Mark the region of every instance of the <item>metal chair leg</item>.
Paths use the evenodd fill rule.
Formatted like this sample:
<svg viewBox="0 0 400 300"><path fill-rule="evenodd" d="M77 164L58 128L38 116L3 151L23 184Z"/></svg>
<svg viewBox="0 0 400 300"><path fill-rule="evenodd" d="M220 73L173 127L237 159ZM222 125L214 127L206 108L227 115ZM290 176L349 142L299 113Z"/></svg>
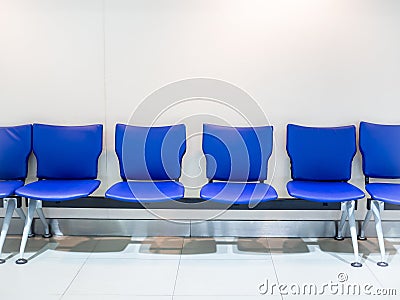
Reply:
<svg viewBox="0 0 400 300"><path fill-rule="evenodd" d="M18 215L25 224L26 218L26 216L23 210L21 209L23 208L16 208L15 210ZM32 228L31 226L28 237L30 238L35 236L36 235L32 232Z"/></svg>
<svg viewBox="0 0 400 300"><path fill-rule="evenodd" d="M27 259L23 258L24 257L24 253L26 246L28 238L28 236L32 222L38 203L38 200L34 200L30 199L28 207L28 211L24 228L20 247L20 257L16 262L16 264L25 264L28 262Z"/></svg>
<svg viewBox="0 0 400 300"><path fill-rule="evenodd" d="M26 216L23 210L21 209L23 208L15 208L15 210L18 215L21 219L21 220L25 222L26 218Z"/></svg>
<svg viewBox="0 0 400 300"><path fill-rule="evenodd" d="M353 248L355 260L356 261L350 264L354 267L361 267L362 265L360 261L359 253L358 248L357 232L355 218L355 201L348 201L346 207L347 205L347 210L351 236Z"/></svg>
<svg viewBox="0 0 400 300"><path fill-rule="evenodd" d="M42 207L38 207L36 211L44 227L44 232L43 237L46 238L51 238L52 236L50 229L50 227L45 217L44 213L42 209Z"/></svg>
<svg viewBox="0 0 400 300"><path fill-rule="evenodd" d="M342 202L341 205L341 213L342 211L340 222L338 228L337 234L334 239L340 241L344 240L343 234L345 223L346 220L348 215L347 212L346 206L346 202Z"/></svg>
<svg viewBox="0 0 400 300"><path fill-rule="evenodd" d="M367 240L366 236L365 235L365 231L367 227L372 216L372 208L369 210L368 210L364 220L361 227L360 234L358 237L359 240Z"/></svg>
<svg viewBox="0 0 400 300"><path fill-rule="evenodd" d="M6 236L8 232L9 227L12 217L14 211L17 204L16 199L12 198L8 198L7 200L5 199L4 203L7 205L6 212L4 219L0 237L0 264L4 264L6 261L5 259L1 259L1 256Z"/></svg>
<svg viewBox="0 0 400 300"><path fill-rule="evenodd" d="M386 262L386 258L384 240L382 228L381 217L381 212L383 209L384 202L376 200L372 200L371 205L371 209L374 215L376 231L377 233L378 240L381 256L381 261L376 264L379 266L384 267L388 266L388 263Z"/></svg>

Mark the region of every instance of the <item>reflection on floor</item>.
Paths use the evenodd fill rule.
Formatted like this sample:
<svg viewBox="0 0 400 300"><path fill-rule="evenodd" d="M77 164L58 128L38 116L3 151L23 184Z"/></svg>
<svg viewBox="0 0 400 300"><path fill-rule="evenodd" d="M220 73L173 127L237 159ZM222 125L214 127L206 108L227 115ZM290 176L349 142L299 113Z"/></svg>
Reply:
<svg viewBox="0 0 400 300"><path fill-rule="evenodd" d="M377 240L372 238L359 243L363 264L363 268L352 268L349 263L354 259L350 239L339 242L332 239L268 238L200 238L154 237L133 238L119 237L57 237L47 240L40 238L30 239L27 250L28 265L15 265L20 241L20 236L7 237L3 255L8 261L0 267L0 299L67 299L141 299L152 300L175 299L179 300L216 299L299 299L320 298L363 299L369 294L368 299L399 299L400 291L400 239L386 239L389 267L384 268L376 266L379 256ZM397 294L390 297L379 294L385 294Z"/></svg>

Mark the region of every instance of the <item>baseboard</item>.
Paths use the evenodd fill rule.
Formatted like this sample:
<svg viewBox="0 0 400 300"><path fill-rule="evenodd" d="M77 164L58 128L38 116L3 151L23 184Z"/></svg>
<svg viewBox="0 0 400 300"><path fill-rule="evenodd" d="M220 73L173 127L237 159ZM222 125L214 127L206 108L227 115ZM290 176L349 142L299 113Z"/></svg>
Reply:
<svg viewBox="0 0 400 300"><path fill-rule="evenodd" d="M161 236L202 237L217 237L221 236L234 237L321 237L333 237L336 232L337 221L330 220L272 221L217 220L204 221L190 220L117 220L109 219L105 220L97 219L49 219L52 230L57 235L111 236ZM390 238L400 237L400 221L383 221L382 224L385 237ZM22 234L23 222L17 218L13 218L10 228L9 234ZM366 231L367 237L376 237L375 227L372 220ZM39 234L43 233L42 225L38 219L35 219L34 226L35 232ZM350 236L347 230L345 235ZM3 219L1 217L0 225Z"/></svg>

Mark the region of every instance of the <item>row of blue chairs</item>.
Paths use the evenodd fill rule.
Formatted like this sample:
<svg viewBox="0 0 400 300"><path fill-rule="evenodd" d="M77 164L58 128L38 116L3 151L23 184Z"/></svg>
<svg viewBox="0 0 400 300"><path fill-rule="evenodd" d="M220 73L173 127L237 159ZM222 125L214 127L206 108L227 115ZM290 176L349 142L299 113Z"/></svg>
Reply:
<svg viewBox="0 0 400 300"><path fill-rule="evenodd" d="M17 265L26 263L24 252L31 229L32 220L36 212L44 225L44 237L51 237L50 229L41 208L41 201L65 201L87 197L99 187L100 181L96 179L98 172L98 159L102 151L103 125L75 126L58 126L35 124L0 128L0 198L6 199L7 207L0 239L0 255L16 203L15 195L29 199L27 217L19 208L18 212L25 222ZM345 221L349 220L350 229L355 259L351 266L361 267L357 241L357 232L354 213L356 200L366 197L364 192L348 182L351 177L352 161L357 151L355 126L320 128L288 124L287 129L287 150L291 163L291 180L287 185L288 193L295 198L319 202L341 202L342 214L336 239L342 240ZM251 127L233 127L204 124L202 146L206 159L206 174L209 181L201 190L200 197L205 200L233 204L256 203L275 200L279 197L274 188L267 183L268 161L272 153L273 137L273 126ZM150 202L180 199L184 197L184 186L180 183L182 158L186 150L186 132L184 125L157 127L143 127L117 124L115 130L115 149L119 162L121 181L110 187L105 194L108 199L131 202ZM400 126L374 124L362 122L360 126L360 148L363 158L363 171L366 177L366 189L373 200L361 229L360 239L365 239L365 229L372 214L374 215L381 254L380 266L387 266L380 216L384 202L400 204L400 185L389 183L369 183L369 178L400 178ZM37 161L37 181L25 185L28 159L32 149Z"/></svg>

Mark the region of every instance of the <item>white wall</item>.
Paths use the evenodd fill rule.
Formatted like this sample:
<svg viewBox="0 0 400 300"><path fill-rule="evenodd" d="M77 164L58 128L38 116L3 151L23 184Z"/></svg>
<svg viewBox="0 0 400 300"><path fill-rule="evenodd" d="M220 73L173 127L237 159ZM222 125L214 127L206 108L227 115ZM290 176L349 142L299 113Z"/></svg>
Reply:
<svg viewBox="0 0 400 300"><path fill-rule="evenodd" d="M285 184L290 179L289 162L285 150L285 125L290 122L308 125L326 126L356 124L362 120L387 123L400 123L400 0L252 0L185 0L140 0L0 0L0 99L2 106L0 125L40 122L58 124L78 124L105 123L105 149L100 162L100 178L103 183L97 194L101 195L113 183L119 180L117 160L113 152L114 126L116 122L128 122L133 112L145 97L166 84L187 78L200 77L214 78L232 83L250 94L265 112L275 128L276 145L274 150L276 167L273 183L282 197L286 197ZM209 119L206 114L216 114L235 125L242 125L244 121L232 113L199 104L192 106L179 108L165 115L160 122L173 123L183 120L194 114L201 114L189 120L194 127ZM195 137L190 142L191 151L184 159L184 182L192 185L204 183L204 173L196 166L199 160L204 168L198 145L199 139ZM319 218L331 218L333 213L318 215L314 212L268 212L268 218L302 217ZM362 179L359 154L354 163L353 182L361 187ZM137 120L139 124L153 121L142 114Z"/></svg>

